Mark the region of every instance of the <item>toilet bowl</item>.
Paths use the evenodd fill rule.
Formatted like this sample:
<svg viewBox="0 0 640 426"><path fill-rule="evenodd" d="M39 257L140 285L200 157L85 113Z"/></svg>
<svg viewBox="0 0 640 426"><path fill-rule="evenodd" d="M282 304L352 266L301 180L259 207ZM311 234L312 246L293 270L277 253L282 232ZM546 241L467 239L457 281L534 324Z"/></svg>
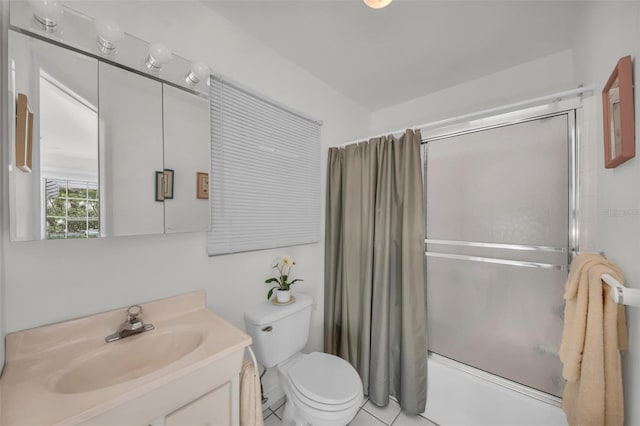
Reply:
<svg viewBox="0 0 640 426"><path fill-rule="evenodd" d="M254 350L258 361L266 368L276 368L282 386L287 399L283 420L286 425L307 426L344 426L354 418L363 401L363 385L358 373L348 362L336 356L319 352L305 354L301 352L307 342L311 316L312 300L310 296L298 293L294 304L278 306L266 301L245 312L245 322L248 334L252 337Z"/></svg>
<svg viewBox="0 0 640 426"><path fill-rule="evenodd" d="M284 419L285 424L324 426L332 426L345 425L354 418L363 401L363 390L360 378L354 368L346 361L333 355L317 352L307 354L298 354L277 367L280 379L287 397L285 408Z"/></svg>

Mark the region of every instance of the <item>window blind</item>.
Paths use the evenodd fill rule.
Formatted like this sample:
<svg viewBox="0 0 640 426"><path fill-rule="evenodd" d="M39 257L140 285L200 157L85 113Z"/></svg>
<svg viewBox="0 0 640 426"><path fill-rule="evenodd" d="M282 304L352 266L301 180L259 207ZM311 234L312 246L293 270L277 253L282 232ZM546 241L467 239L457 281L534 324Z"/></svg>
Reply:
<svg viewBox="0 0 640 426"><path fill-rule="evenodd" d="M211 117L211 159L210 182L211 226L208 237L208 252L209 256L311 243L320 241L320 123L295 112L219 76L211 76L210 93Z"/></svg>

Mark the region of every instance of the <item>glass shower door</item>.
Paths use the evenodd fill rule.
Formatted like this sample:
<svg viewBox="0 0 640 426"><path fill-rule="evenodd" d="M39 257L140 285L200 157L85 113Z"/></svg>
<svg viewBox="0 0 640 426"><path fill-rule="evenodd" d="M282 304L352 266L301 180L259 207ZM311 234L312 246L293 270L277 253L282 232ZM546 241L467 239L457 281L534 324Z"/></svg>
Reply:
<svg viewBox="0 0 640 426"><path fill-rule="evenodd" d="M429 141L426 148L426 236L429 348L432 352L553 395L560 396L562 391L561 364L557 355L562 332L563 290L566 279L569 248L571 124L570 113L563 114Z"/></svg>

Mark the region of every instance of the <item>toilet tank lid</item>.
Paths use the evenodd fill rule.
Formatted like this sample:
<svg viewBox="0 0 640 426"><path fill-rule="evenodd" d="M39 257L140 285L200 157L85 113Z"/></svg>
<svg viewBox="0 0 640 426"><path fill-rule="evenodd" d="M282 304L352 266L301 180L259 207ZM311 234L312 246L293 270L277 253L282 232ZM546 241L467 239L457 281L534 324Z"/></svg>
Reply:
<svg viewBox="0 0 640 426"><path fill-rule="evenodd" d="M294 295L296 299L294 303L287 305L275 305L270 301L263 302L247 310L244 315L246 323L259 326L271 323L296 313L308 307L312 304L312 299L310 296L303 293L297 293Z"/></svg>

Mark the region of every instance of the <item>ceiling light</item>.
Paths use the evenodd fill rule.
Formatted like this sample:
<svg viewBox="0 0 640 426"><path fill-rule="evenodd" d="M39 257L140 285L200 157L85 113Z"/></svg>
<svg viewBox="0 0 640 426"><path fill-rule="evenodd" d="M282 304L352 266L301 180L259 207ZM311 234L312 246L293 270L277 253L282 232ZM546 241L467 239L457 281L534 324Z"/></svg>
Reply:
<svg viewBox="0 0 640 426"><path fill-rule="evenodd" d="M98 18L95 23L95 26L97 34L97 45L100 51L104 54L109 54L115 51L116 47L116 43L124 38L124 33L118 24L118 23L110 19Z"/></svg>
<svg viewBox="0 0 640 426"><path fill-rule="evenodd" d="M29 0L29 3L33 10L33 14L35 19L43 28L47 32L55 32L58 25L62 20L64 13L63 7L56 1L50 0Z"/></svg>
<svg viewBox="0 0 640 426"><path fill-rule="evenodd" d="M384 7L390 4L392 0L363 0L366 5L371 8L375 9L379 9Z"/></svg>
<svg viewBox="0 0 640 426"><path fill-rule="evenodd" d="M201 62L192 62L189 73L185 76L185 80L189 85L194 86L198 84L201 80L205 80L209 75L210 70L208 66Z"/></svg>
<svg viewBox="0 0 640 426"><path fill-rule="evenodd" d="M148 50L148 56L146 60L146 65L152 72L156 72L160 70L163 64L169 62L172 58L172 54L167 47L160 43L150 43Z"/></svg>

